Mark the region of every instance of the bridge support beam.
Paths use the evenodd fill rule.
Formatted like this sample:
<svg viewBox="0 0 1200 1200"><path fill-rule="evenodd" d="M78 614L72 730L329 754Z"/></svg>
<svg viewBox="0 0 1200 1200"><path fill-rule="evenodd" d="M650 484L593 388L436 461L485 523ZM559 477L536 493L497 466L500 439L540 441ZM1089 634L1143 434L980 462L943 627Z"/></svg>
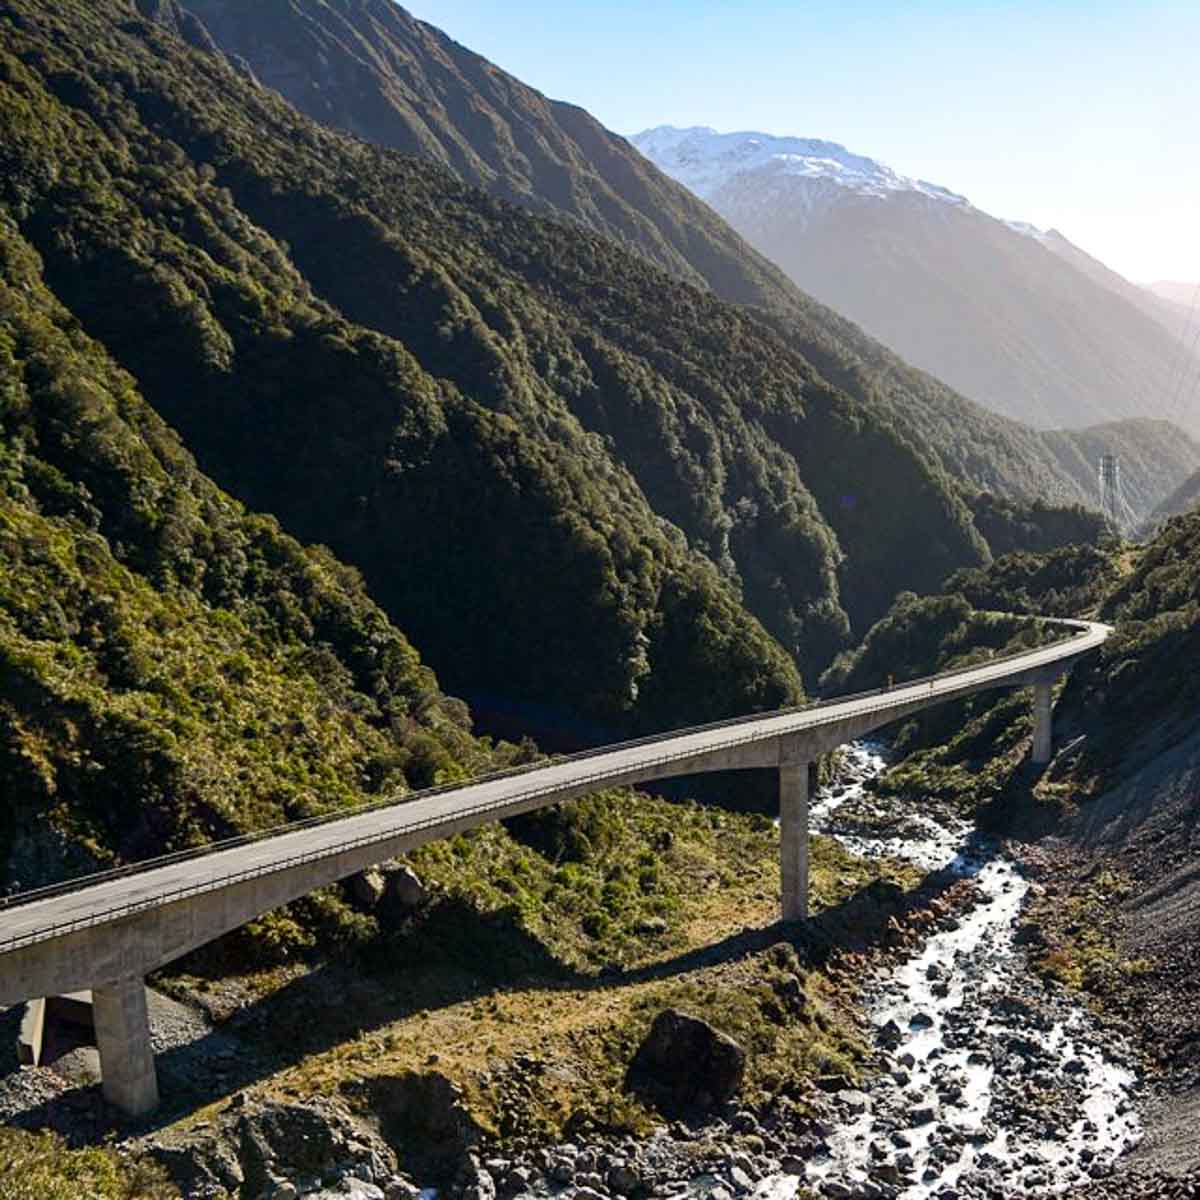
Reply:
<svg viewBox="0 0 1200 1200"><path fill-rule="evenodd" d="M782 893L782 920L787 921L806 920L808 913L809 854L809 764L805 762L780 764L779 770L780 834Z"/></svg>
<svg viewBox="0 0 1200 1200"><path fill-rule="evenodd" d="M1034 688L1034 725L1033 744L1031 760L1035 765L1046 765L1050 763L1053 753L1052 689L1053 679L1035 681Z"/></svg>
<svg viewBox="0 0 1200 1200"><path fill-rule="evenodd" d="M93 988L93 1018L101 1065L103 1094L109 1102L130 1116L142 1116L156 1108L159 1101L156 1071L152 1049L144 980L136 977Z"/></svg>

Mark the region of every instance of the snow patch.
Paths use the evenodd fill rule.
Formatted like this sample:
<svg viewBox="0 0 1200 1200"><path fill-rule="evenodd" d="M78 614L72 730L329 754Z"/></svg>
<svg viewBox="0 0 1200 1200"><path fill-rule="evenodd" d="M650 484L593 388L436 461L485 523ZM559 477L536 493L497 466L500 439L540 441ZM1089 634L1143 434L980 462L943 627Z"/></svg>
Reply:
<svg viewBox="0 0 1200 1200"><path fill-rule="evenodd" d="M858 195L883 199L899 193L915 193L952 206L966 206L966 198L931 182L904 176L874 159L852 153L840 144L818 139L782 137L751 131L724 134L704 125L685 129L662 125L635 135L628 140L657 166L703 199L709 199L721 188L738 177L752 174L827 182Z"/></svg>

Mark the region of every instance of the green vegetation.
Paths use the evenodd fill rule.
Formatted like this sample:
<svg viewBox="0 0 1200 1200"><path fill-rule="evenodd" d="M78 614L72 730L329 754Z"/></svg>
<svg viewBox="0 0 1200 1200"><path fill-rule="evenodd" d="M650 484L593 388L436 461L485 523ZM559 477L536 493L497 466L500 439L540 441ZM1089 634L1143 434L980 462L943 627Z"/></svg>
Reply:
<svg viewBox="0 0 1200 1200"><path fill-rule="evenodd" d="M861 401L822 380L790 331L670 278L598 236L526 215L457 184L437 169L323 131L216 60L110 2L62 9L62 29L37 4L13 0L0 95L6 174L2 200L20 238L42 257L49 288L116 358L216 480L248 504L361 568L373 598L406 630L451 688L500 711L543 706L565 727L581 722L615 735L772 706L801 695L793 660L812 676L904 587L931 591L956 567L982 564L989 554L955 482L855 372L821 352Z"/></svg>
<svg viewBox="0 0 1200 1200"><path fill-rule="evenodd" d="M1200 706L1200 676L1194 666L1200 659L1200 511L1170 519L1157 536L1134 556L1131 568L1108 591L1101 608L1101 618L1115 625L1115 635L1073 673L1062 699L1063 712L1086 725L1089 735L1073 778L1085 792L1095 792L1140 769L1147 757L1161 752L1194 728L1195 714ZM1133 751L1145 731L1153 729L1156 744Z"/></svg>
<svg viewBox="0 0 1200 1200"><path fill-rule="evenodd" d="M1011 617L1003 613L978 611L959 593L921 598L910 592L899 596L887 615L871 628L859 647L842 655L820 680L826 693L852 692L927 676L1042 643L1043 633L1035 621Z"/></svg>
<svg viewBox="0 0 1200 1200"><path fill-rule="evenodd" d="M8 224L0 224L0 742L0 780L9 801L0 815L0 886L33 887L97 866L116 864L354 805L501 765L517 751L506 746L500 754L470 735L466 706L445 696L412 647L365 593L358 574L321 549L304 549L267 517L251 515L202 476L176 438L140 399L131 380L87 337L42 286L37 259ZM312 901L335 926L344 914L335 902Z"/></svg>
<svg viewBox="0 0 1200 1200"><path fill-rule="evenodd" d="M147 1163L125 1159L109 1148L68 1149L61 1138L51 1133L32 1134L0 1126L0 1195L6 1200L170 1200L180 1195L158 1169Z"/></svg>
<svg viewBox="0 0 1200 1200"><path fill-rule="evenodd" d="M1101 997L1110 996L1129 978L1145 973L1149 966L1146 960L1127 958L1120 949L1120 904L1136 892L1133 882L1108 868L1100 868L1088 873L1080 884L1063 895L1055 893L1037 897L1025 919L1026 938L1039 946L1033 958L1036 969L1046 976L1074 989L1087 991Z"/></svg>
<svg viewBox="0 0 1200 1200"><path fill-rule="evenodd" d="M1101 514L1078 505L1055 506L1038 499L1025 505L985 492L972 497L971 505L976 525L997 557L1019 552L1044 553L1063 548L1097 545L1108 532L1105 519ZM954 590L948 584L945 590Z"/></svg>
<svg viewBox="0 0 1200 1200"><path fill-rule="evenodd" d="M920 905L914 890L923 873L905 863L856 859L830 839L812 840L812 897L818 918L794 947L776 926L779 881L777 833L765 818L625 792L613 792L425 847L409 858L432 893L427 909L382 922L382 935L333 980L303 979L293 971L263 973L244 982L260 998L255 1045L277 1055L278 1068L263 1087L282 1094L360 1092L372 1083L436 1069L464 1088L473 1117L502 1136L559 1136L586 1123L645 1129L652 1115L622 1090L625 1067L658 1010L676 1004L710 1021L742 1042L748 1052L747 1101L801 1095L813 1075L856 1070L865 1052L846 988L829 968L849 955L887 943L891 920ZM204 993L204 981L183 976L173 983Z"/></svg>
<svg viewBox="0 0 1200 1200"><path fill-rule="evenodd" d="M335 6L316 0L265 3L260 0L187 0L186 4L156 4L157 17L195 46L212 50L214 41L310 117L374 142L436 161L464 181L539 213L552 212L622 244L682 281L708 287L723 300L759 307L771 314L783 339L847 394L887 420L969 488L998 491L1009 497L1050 497L1057 503L1097 503L1096 465L1102 452L1121 455L1125 489L1138 511L1145 511L1200 464L1200 446L1167 421L1129 420L1083 430L1039 432L986 411L901 360L853 324L800 292L778 266L759 255L711 210L578 106L547 99L498 67L386 0L359 0Z"/></svg>
<svg viewBox="0 0 1200 1200"><path fill-rule="evenodd" d="M1186 479L1167 497L1157 506L1147 519L1146 524L1153 529L1172 516L1184 514L1196 508L1200 501L1200 471L1197 471Z"/></svg>
<svg viewBox="0 0 1200 1200"><path fill-rule="evenodd" d="M857 651L840 656L822 678L822 689L832 694L868 689L892 681L898 683L1035 647L1062 635L1031 618L1007 615L1042 611L1041 597L1057 598L1060 588L1077 581L1072 569L1081 564L1109 566L1109 559L1091 547L1068 548L1041 557L1025 554L1010 555L984 568L956 573L946 587L956 590L930 598L903 594L886 617L873 626ZM919 713L893 730L892 745L900 760L876 783L878 788L917 799L934 797L954 804L986 823L1005 811L1007 791L1024 756L1032 725L1027 691L1003 693L987 691ZM1001 611L979 611L973 605L983 602Z"/></svg>
<svg viewBox="0 0 1200 1200"><path fill-rule="evenodd" d="M1096 611L1107 593L1121 576L1113 551L1088 544L1066 546L1048 553L1015 552L998 559L986 568L962 570L951 576L945 584L945 593L963 597L975 608L1008 613L1070 618L1083 616Z"/></svg>

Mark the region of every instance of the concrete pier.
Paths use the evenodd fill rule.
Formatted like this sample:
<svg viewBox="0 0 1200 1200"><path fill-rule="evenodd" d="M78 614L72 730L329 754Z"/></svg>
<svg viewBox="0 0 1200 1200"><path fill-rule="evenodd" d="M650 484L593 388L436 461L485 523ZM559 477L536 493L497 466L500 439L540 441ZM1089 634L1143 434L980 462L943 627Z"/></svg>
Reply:
<svg viewBox="0 0 1200 1200"><path fill-rule="evenodd" d="M1034 726L1032 762L1037 765L1046 765L1051 761L1053 754L1052 698L1053 679L1048 679L1034 683Z"/></svg>
<svg viewBox="0 0 1200 1200"><path fill-rule="evenodd" d="M158 1085L151 1043L145 986L142 978L128 978L109 985L94 987L93 992L93 1011L96 1039L101 1065L103 1094L108 1101L129 1115L138 1116L151 1112L158 1104Z"/></svg>
<svg viewBox="0 0 1200 1200"><path fill-rule="evenodd" d="M805 920L808 915L809 851L809 762L784 763L779 766L780 834L782 893L781 918L786 921Z"/></svg>

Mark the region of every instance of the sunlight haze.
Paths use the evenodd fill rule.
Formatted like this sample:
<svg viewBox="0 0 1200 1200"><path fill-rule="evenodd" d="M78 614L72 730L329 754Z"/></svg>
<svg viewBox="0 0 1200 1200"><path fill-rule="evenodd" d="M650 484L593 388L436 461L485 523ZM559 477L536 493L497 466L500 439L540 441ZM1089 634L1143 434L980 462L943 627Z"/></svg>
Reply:
<svg viewBox="0 0 1200 1200"><path fill-rule="evenodd" d="M1200 41L1200 7L1192 3L949 3L722 3L717 0L662 0L652 5L621 0L560 6L545 0L517 0L501 7L489 0L419 0L410 10L553 98L581 104L612 129L627 135L661 124L711 126L722 131L753 130L834 140L895 169L955 189L989 214L1058 229L1085 250L1135 281L1200 279L1200 240L1192 226L1200 182L1195 115L1200 109L1200 79L1193 56Z"/></svg>

